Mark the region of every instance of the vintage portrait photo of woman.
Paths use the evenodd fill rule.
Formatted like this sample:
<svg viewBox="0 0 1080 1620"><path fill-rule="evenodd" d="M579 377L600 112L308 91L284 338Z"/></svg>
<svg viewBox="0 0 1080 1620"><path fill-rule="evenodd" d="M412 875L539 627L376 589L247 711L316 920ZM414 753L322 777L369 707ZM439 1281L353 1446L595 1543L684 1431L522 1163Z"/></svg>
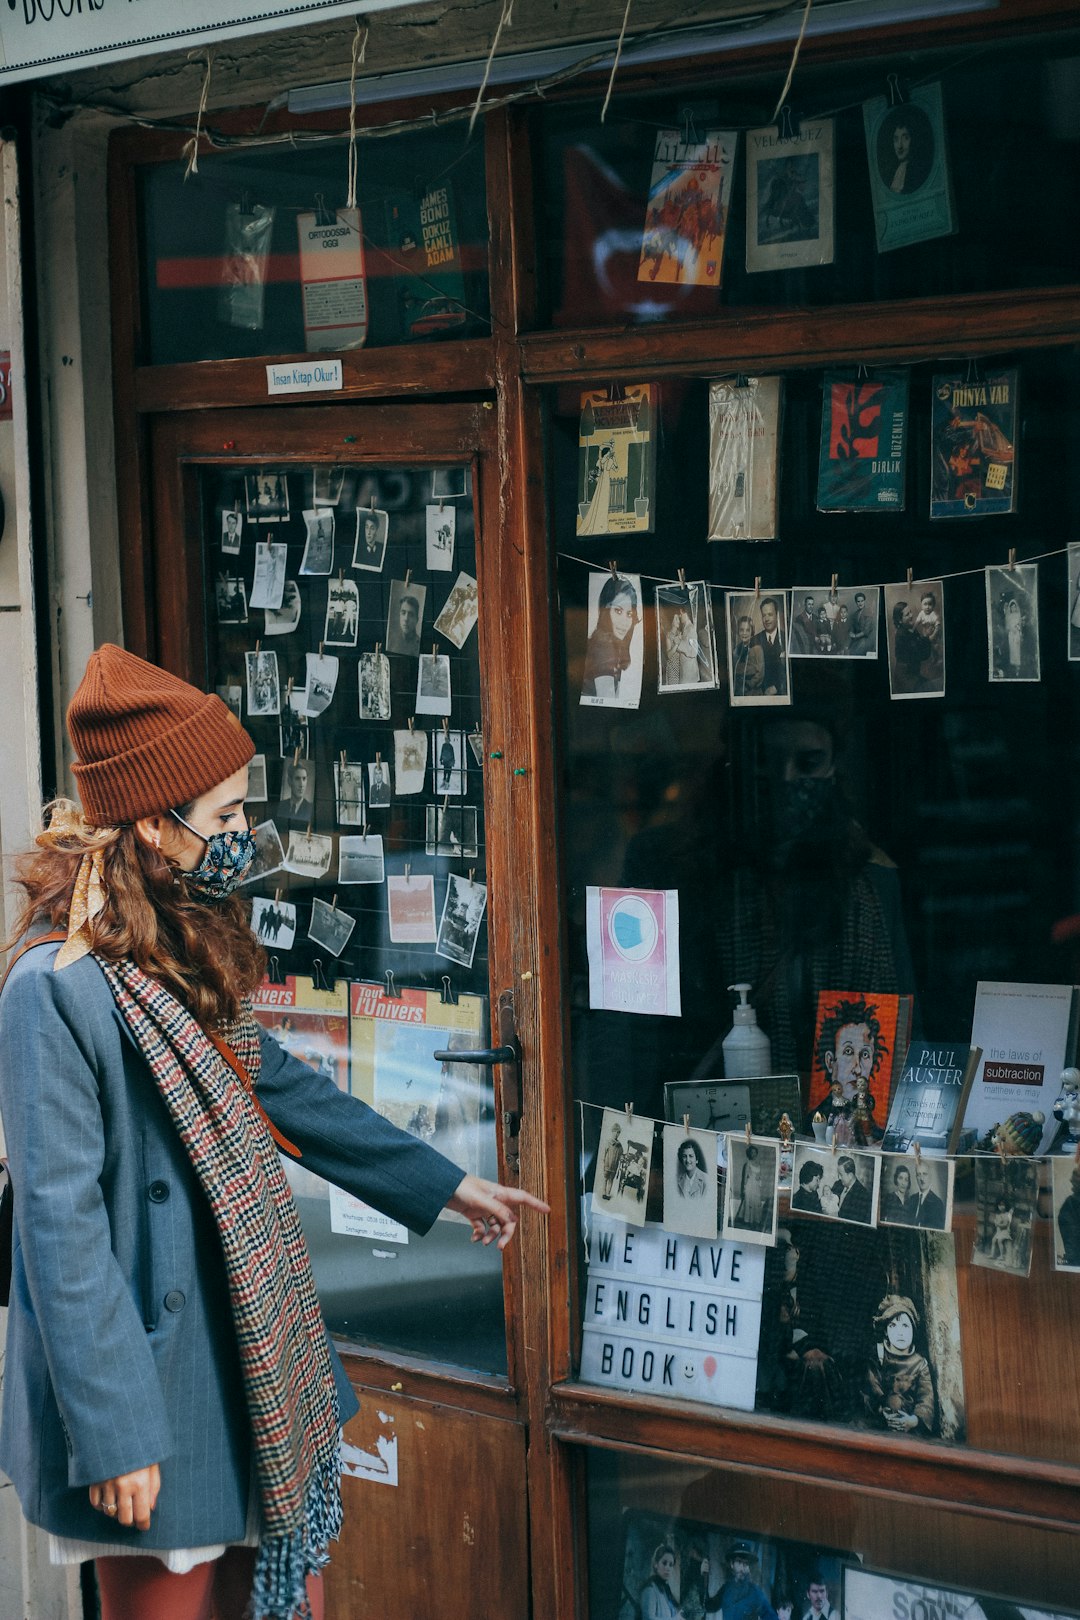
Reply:
<svg viewBox="0 0 1080 1620"><path fill-rule="evenodd" d="M658 690L662 693L716 689L719 684L710 588L704 581L670 586L657 586L656 593L658 664Z"/></svg>
<svg viewBox="0 0 1080 1620"><path fill-rule="evenodd" d="M722 1234L725 1239L736 1239L774 1246L777 1239L777 1183L779 1164L779 1142L772 1139L729 1133L727 1137L727 1163Z"/></svg>
<svg viewBox="0 0 1080 1620"><path fill-rule="evenodd" d="M636 709L640 702L644 657L644 642L641 618L641 585L640 576L620 573L614 569L607 572L592 572L589 577L588 635L580 700L582 705Z"/></svg>
<svg viewBox="0 0 1080 1620"><path fill-rule="evenodd" d="M664 1126L663 1134L663 1222L665 1229L691 1236L715 1240L718 1228L717 1136L708 1132L693 1132L681 1123Z"/></svg>

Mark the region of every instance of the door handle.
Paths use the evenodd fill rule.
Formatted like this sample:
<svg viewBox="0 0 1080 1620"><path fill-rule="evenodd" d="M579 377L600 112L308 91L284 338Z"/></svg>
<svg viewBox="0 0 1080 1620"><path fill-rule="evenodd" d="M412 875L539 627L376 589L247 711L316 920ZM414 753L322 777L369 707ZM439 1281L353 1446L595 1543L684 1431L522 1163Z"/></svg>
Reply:
<svg viewBox="0 0 1080 1620"><path fill-rule="evenodd" d="M497 1028L500 1045L487 1048L438 1050L433 1053L434 1060L447 1063L476 1064L501 1070L502 1119L504 1134L504 1152L509 1167L516 1176L519 1165L519 1138L522 1106L521 1083L521 1051L515 1028L513 990L506 990L499 995L496 1008Z"/></svg>

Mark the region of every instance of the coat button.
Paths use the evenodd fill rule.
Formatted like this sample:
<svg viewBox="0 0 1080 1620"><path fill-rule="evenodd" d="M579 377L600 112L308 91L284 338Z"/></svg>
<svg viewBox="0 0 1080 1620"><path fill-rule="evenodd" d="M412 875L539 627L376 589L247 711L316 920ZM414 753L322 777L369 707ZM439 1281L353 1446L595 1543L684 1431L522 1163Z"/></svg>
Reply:
<svg viewBox="0 0 1080 1620"><path fill-rule="evenodd" d="M186 1303L186 1297L183 1292L176 1290L170 1290L166 1295L164 1299L164 1306L171 1312L178 1312L182 1310Z"/></svg>
<svg viewBox="0 0 1080 1620"><path fill-rule="evenodd" d="M162 1180L155 1180L149 1185L148 1194L150 1200L156 1203L163 1203L170 1197L170 1189L168 1183Z"/></svg>

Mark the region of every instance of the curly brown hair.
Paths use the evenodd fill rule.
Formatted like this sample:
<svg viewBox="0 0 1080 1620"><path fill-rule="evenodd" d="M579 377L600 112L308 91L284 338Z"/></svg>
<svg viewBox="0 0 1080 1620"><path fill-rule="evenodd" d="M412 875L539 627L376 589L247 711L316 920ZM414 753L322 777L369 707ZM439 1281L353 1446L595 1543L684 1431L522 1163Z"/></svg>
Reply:
<svg viewBox="0 0 1080 1620"><path fill-rule="evenodd" d="M114 828L92 828L70 802L59 801L44 812L63 811L54 818L61 831L49 826L36 839L36 848L17 859L16 880L27 895L16 923L16 938L23 936L33 924L43 921L52 929L66 927L75 881L83 856L100 849L108 901L93 926L93 951L114 962L127 957L167 988L205 1029L213 1029L238 1015L244 998L251 994L264 976L266 955L251 929L248 903L236 895L209 903L190 892L161 852L141 840L132 824ZM176 807L186 816L193 806Z"/></svg>

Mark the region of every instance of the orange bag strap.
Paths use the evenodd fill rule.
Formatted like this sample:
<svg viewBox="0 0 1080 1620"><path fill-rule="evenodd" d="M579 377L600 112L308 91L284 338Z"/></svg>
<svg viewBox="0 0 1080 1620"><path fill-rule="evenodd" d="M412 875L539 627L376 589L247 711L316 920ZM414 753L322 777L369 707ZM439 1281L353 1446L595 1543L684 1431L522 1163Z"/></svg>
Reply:
<svg viewBox="0 0 1080 1620"><path fill-rule="evenodd" d="M245 1067L230 1046L220 1037L211 1033L209 1037L223 1059L230 1067L251 1099L276 1144L284 1151L297 1160L302 1158L300 1150L281 1133L268 1116L255 1091L253 1082Z"/></svg>
<svg viewBox="0 0 1080 1620"><path fill-rule="evenodd" d="M65 930L54 930L36 937L21 946L10 960L0 983L1 992L16 964L27 951L48 943L57 942L63 943L68 938Z"/></svg>

